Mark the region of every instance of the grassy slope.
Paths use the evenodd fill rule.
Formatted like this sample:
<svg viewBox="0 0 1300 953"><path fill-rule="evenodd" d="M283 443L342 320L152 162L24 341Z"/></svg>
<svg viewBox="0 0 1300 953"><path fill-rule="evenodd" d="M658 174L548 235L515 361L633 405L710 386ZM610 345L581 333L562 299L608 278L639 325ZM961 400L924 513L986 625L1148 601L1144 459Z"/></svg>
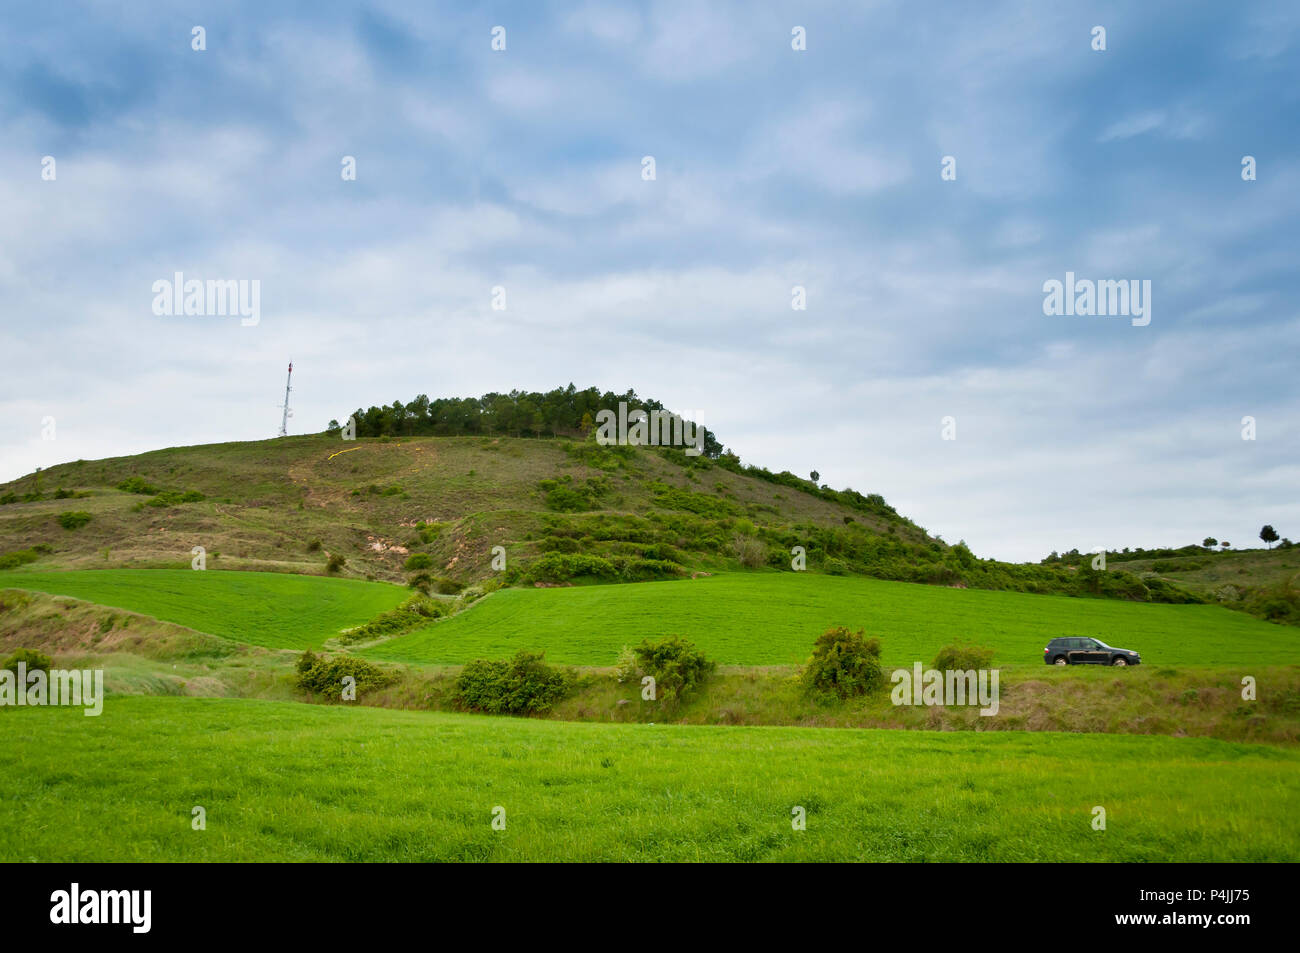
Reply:
<svg viewBox="0 0 1300 953"><path fill-rule="evenodd" d="M576 721L1000 731L1014 730L1157 734L1292 746L1300 744L1300 665L1261 667L1173 668L1149 666L1120 672L1098 667L1063 668L1032 666L1001 673L999 714L985 718L973 708L893 706L887 692L839 704L825 704L802 694L788 667L723 669L678 710L667 714L659 704L641 699L639 681L619 682L611 670L584 673L574 694L563 701L546 717ZM0 657L20 647L47 652L59 668L102 669L109 695L175 695L237 697L281 701L305 700L293 681L296 652L244 645L147 617L65 597L9 589L0 591ZM456 711L454 667L400 666L395 684L361 696L360 703L376 707ZM1241 698L1242 675L1257 679L1258 699L1247 702Z"/></svg>
<svg viewBox="0 0 1300 953"><path fill-rule="evenodd" d="M283 648L317 647L346 627L358 625L399 604L410 594L407 590L383 583L275 573L196 571L188 570L109 570L61 572L0 572L0 588L14 587L64 595L141 614L242 643Z"/></svg>
<svg viewBox="0 0 1300 953"><path fill-rule="evenodd" d="M1261 549L1217 552L1186 556L1112 562L1113 567L1139 573L1153 572L1158 576L1209 596L1224 585L1241 586L1262 586L1290 583L1294 586L1300 574L1300 548L1285 549Z"/></svg>
<svg viewBox="0 0 1300 953"><path fill-rule="evenodd" d="M406 554L390 547L412 548L416 520L448 524L428 547L438 573L467 581L489 576L492 545L506 545L512 559L534 553L540 515L547 511L538 481L568 475L579 482L602 473L568 456L562 440L471 437L344 441L318 434L263 441L171 448L133 456L63 464L0 486L21 495L38 488L48 497L59 487L92 494L87 497L0 505L0 554L46 543L56 549L34 568L187 567L194 544L206 547L210 567L322 573L329 553L347 558L346 573L400 581ZM637 450L631 468L612 474L609 510L645 516L655 510L649 482L656 481L733 501L758 524L806 521L825 526L841 525L848 514L865 527L884 531L884 522L793 489L716 469L699 478L650 451ZM204 501L165 508L135 507L149 498L114 489L131 475L168 490L196 490L206 495ZM91 512L92 522L72 532L59 527L56 516L67 509ZM901 537L924 541L924 534L902 523L894 527ZM319 538L324 549L310 552L307 544Z"/></svg>
<svg viewBox="0 0 1300 953"><path fill-rule="evenodd" d="M0 860L87 861L116 860L805 860L1124 861L1293 860L1300 852L1300 753L1189 739L996 733L931 734L861 731L589 725L226 700L112 699L97 720L68 709L17 709L0 712L8 742L0 750ZM792 830L791 808L807 808L807 831ZM193 806L206 808L207 830L191 830ZM1107 831L1091 830L1092 809L1107 809ZM491 811L506 808L506 831L491 830Z"/></svg>
<svg viewBox="0 0 1300 953"><path fill-rule="evenodd" d="M765 665L804 663L816 636L835 623L865 630L883 639L883 660L888 666L930 661L944 644L966 640L994 648L998 666L1041 665L1045 641L1059 635L1085 635L1140 652L1146 665L1282 665L1294 661L1300 633L1215 606L1177 606L922 586L862 578L796 574L735 574L698 579L611 586L499 591L458 616L366 650L374 658L429 663L462 663L478 657L503 657L520 648L544 649L552 663L612 666L622 646L675 632L694 641L722 664Z"/></svg>

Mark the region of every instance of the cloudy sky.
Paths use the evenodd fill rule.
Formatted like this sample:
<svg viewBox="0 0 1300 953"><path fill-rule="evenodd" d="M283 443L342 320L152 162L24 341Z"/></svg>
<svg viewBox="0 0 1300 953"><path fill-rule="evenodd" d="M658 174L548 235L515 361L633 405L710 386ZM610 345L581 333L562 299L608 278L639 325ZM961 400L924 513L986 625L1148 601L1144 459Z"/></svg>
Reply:
<svg viewBox="0 0 1300 953"><path fill-rule="evenodd" d="M696 410L743 460L879 494L929 530L989 557L1036 560L1054 549L1186 544L1208 535L1254 545L1261 523L1300 539L1300 346L1300 7L1284 3L631 3L223 3L6 4L0 27L0 481L54 462L275 435L287 362L295 362L292 432L316 431L360 405L574 384L649 394L673 408ZM1078 278L1151 281L1150 325L1121 316L1044 315L1044 282ZM260 281L260 317L155 315L153 284L179 271L187 278ZM1242 179L1243 156L1255 157L1256 180ZM806 288L806 311L792 308L793 287ZM344 156L355 157L356 180L342 178ZM1242 440L1244 416L1254 417L1256 440ZM793 28L804 27L806 50L792 49ZM1105 51L1094 50L1093 27L1105 27ZM956 179L941 177L944 156L955 159Z"/></svg>

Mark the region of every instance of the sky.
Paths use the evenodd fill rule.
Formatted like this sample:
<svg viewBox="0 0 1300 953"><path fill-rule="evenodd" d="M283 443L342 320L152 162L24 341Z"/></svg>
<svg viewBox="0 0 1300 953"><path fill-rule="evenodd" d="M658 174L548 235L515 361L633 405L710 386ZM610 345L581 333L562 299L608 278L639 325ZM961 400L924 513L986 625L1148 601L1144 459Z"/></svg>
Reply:
<svg viewBox="0 0 1300 953"><path fill-rule="evenodd" d="M945 541L964 539L979 556L1036 561L1054 550L1186 545L1208 536L1252 546L1263 523L1300 540L1300 304L1300 6L1289 3L708 3L222 3L5 4L0 23L0 481L52 465L181 445L272 438L279 429L287 363L294 362L291 433L317 432L360 405L574 385L637 393L697 414L743 461L877 494ZM1078 279L1150 282L1149 324L1122 315L1045 314L1045 285ZM157 314L155 282L185 279L259 282L258 314Z"/></svg>

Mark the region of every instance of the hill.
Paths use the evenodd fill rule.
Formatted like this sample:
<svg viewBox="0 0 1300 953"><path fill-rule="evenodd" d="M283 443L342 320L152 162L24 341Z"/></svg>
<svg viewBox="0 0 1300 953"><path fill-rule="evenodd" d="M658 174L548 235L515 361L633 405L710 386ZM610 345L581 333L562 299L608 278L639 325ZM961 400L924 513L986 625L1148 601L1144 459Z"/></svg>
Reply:
<svg viewBox="0 0 1300 953"><path fill-rule="evenodd" d="M579 545L560 548L608 556L663 557L693 568L742 564L731 537L761 528L796 532L841 529L851 520L862 537L892 537L900 550L933 543L925 533L884 505L856 507L709 465L708 471L680 464L684 454L633 447L603 447L556 438L464 437L365 438L352 442L316 435L252 442L173 448L133 456L58 465L0 487L0 554L22 554L0 568L175 567L189 565L193 545L205 546L210 567L323 573L330 554L347 559L342 573L404 582L410 554L426 553L438 574L466 583L491 576L491 546L505 546L510 562L525 562L547 551L547 536L578 534ZM91 517L81 525L61 526L59 514L81 512Z"/></svg>
<svg viewBox="0 0 1300 953"><path fill-rule="evenodd" d="M322 574L406 583L445 593L481 586L643 581L718 571L794 569L959 587L1178 603L1206 601L1207 597L1152 574L1145 577L1121 570L1096 573L1087 566L1010 564L976 557L966 546L934 539L877 495L829 488L794 475L742 464L733 453L691 456L676 448L600 445L591 436L375 436L348 441L327 433L262 441L173 448L126 457L61 464L0 486L0 569L186 568L195 547L204 547L208 568Z"/></svg>
<svg viewBox="0 0 1300 953"><path fill-rule="evenodd" d="M1194 544L1176 548L1123 550L1107 554L1108 566L1141 578L1147 584L1171 585L1196 595L1198 599L1248 613L1271 622L1300 625L1300 548L1286 538L1272 549L1221 549ZM1062 554L1053 554L1043 561L1044 565L1070 566L1077 571L1086 566L1092 556L1073 550Z"/></svg>

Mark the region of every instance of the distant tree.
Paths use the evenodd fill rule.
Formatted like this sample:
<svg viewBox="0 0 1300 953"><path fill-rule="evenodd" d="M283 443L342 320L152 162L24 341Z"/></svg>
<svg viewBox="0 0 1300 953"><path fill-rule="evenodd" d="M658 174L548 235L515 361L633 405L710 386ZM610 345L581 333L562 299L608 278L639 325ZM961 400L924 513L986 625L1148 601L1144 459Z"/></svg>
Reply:
<svg viewBox="0 0 1300 953"><path fill-rule="evenodd" d="M1220 543L1221 550L1225 550L1231 547L1231 543L1227 541L1224 541Z"/></svg>
<svg viewBox="0 0 1300 953"><path fill-rule="evenodd" d="M580 429L584 436L588 435L594 427L594 420L589 410L582 414Z"/></svg>
<svg viewBox="0 0 1300 953"><path fill-rule="evenodd" d="M811 480L815 483L819 483L820 475L818 471L814 470L810 473Z"/></svg>
<svg viewBox="0 0 1300 953"><path fill-rule="evenodd" d="M1273 543L1279 539L1279 535L1271 525L1264 525L1259 534L1260 539L1266 543L1267 548L1271 549Z"/></svg>
<svg viewBox="0 0 1300 953"><path fill-rule="evenodd" d="M715 434L706 427L704 430L704 439L703 444L704 456L710 459L720 459L724 452L724 447L717 439ZM735 464L739 466L739 458L735 457Z"/></svg>
<svg viewBox="0 0 1300 953"><path fill-rule="evenodd" d="M1218 545L1218 540L1212 537L1207 537L1202 541L1202 546L1206 548L1212 548Z"/></svg>

